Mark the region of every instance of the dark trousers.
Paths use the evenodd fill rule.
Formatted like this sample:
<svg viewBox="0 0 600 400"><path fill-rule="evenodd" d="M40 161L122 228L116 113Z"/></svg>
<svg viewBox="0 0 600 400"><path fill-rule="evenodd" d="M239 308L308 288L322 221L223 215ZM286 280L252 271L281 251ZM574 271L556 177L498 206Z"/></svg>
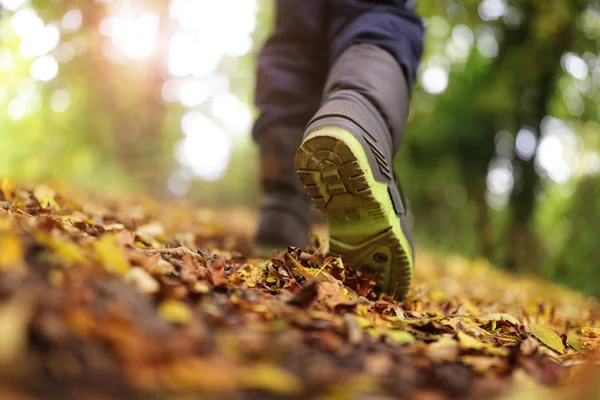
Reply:
<svg viewBox="0 0 600 400"><path fill-rule="evenodd" d="M332 66L344 51L354 44L370 44L385 50L401 68L406 81L403 86L410 88L415 79L419 61L422 53L424 28L421 20L412 9L413 0L276 0L276 19L274 31L259 55L256 85L256 102L260 115L254 126L253 135L258 142L271 142L271 138L265 138L274 127L287 126L294 132L301 131L318 109L321 103L327 76ZM292 139L299 145L300 137Z"/></svg>

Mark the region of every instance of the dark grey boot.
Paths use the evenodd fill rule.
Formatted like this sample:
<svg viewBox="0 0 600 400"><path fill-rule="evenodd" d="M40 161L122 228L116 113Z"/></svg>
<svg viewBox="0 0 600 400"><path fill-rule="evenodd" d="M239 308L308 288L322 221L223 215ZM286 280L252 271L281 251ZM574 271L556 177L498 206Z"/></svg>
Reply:
<svg viewBox="0 0 600 400"><path fill-rule="evenodd" d="M314 208L301 183L295 171L294 160L295 154L302 140L303 128L284 126L277 126L261 134L257 141L260 148L261 180L264 196L257 233L255 240L260 253L268 253L273 249L285 249L291 245L304 248L310 244L310 232L311 218Z"/></svg>

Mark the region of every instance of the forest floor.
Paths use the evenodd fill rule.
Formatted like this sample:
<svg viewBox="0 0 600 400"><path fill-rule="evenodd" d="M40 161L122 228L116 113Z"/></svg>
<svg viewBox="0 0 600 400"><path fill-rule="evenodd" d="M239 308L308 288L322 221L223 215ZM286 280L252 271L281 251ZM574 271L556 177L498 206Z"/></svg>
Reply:
<svg viewBox="0 0 600 400"><path fill-rule="evenodd" d="M491 267L487 262L419 251L414 285L403 303L374 294L371 281L343 265L343 260L291 248L269 260L248 258L254 214L241 208L221 211L188 205L160 203L148 198L115 199L62 187L22 187L0 177L0 399L20 400L31 399L379 399L410 398L436 400L456 398L545 399L576 399L599 398L600 305L596 300L532 277L515 277Z"/></svg>

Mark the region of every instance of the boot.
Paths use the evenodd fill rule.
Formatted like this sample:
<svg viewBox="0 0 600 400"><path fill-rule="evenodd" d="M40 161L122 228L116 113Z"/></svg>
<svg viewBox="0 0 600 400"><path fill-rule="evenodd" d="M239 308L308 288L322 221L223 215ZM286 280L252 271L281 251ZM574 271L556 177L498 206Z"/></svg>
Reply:
<svg viewBox="0 0 600 400"><path fill-rule="evenodd" d="M411 234L407 223L405 206L393 170L393 158L400 144L408 107L408 91L403 72L391 55L373 45L354 45L344 52L330 72L324 102L306 129L304 138L295 158L297 172L308 194L317 208L325 214L330 232L330 253L341 256L345 263L375 279L380 290L401 299L409 289L413 274L414 254Z"/></svg>
<svg viewBox="0 0 600 400"><path fill-rule="evenodd" d="M262 134L257 140L260 148L261 180L264 196L260 214L259 224L255 239L257 251L257 255L269 257L274 249L280 250L286 250L288 246L307 247L310 243L310 236L311 216L314 208L301 183L295 172L294 163L294 155L302 140L303 129L284 126L278 126Z"/></svg>

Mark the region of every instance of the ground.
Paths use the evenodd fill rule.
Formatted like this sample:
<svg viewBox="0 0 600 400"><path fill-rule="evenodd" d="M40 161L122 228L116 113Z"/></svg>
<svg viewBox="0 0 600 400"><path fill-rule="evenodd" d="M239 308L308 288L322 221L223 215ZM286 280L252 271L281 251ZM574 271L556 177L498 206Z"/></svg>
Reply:
<svg viewBox="0 0 600 400"><path fill-rule="evenodd" d="M117 199L61 187L16 185L8 178L0 178L0 399L356 399L543 398L599 398L597 362L600 345L600 309L598 301L533 277L513 277L483 262L418 250L415 283L403 303L374 293L371 280L355 272L341 260L324 256L324 247L310 253L293 248L270 259L251 259L250 235L255 215L242 209L215 210L177 203L162 203L146 198Z"/></svg>

